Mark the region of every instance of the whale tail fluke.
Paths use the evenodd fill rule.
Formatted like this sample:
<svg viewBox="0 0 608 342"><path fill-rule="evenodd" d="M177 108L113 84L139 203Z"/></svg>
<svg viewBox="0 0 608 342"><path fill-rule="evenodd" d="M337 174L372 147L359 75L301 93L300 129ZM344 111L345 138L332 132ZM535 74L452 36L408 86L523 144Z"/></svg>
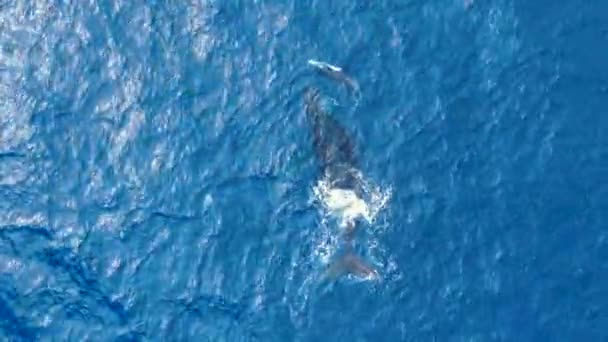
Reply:
<svg viewBox="0 0 608 342"><path fill-rule="evenodd" d="M351 274L359 278L371 280L378 278L378 272L369 264L360 257L351 252L348 252L340 257L331 264L325 272L325 276L327 279L334 280L345 275Z"/></svg>

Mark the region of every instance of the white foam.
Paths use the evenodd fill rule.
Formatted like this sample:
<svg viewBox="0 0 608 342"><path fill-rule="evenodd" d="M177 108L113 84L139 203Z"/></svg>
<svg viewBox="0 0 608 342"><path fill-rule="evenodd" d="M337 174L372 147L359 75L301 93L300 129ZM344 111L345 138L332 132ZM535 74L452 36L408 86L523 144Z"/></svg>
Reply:
<svg viewBox="0 0 608 342"><path fill-rule="evenodd" d="M336 188L331 188L326 184L321 181L315 189L315 193L318 199L320 200L324 207L331 215L340 219L340 225L343 227L360 217L369 218L369 209L367 203L356 195L352 190Z"/></svg>
<svg viewBox="0 0 608 342"><path fill-rule="evenodd" d="M361 198L351 189L334 188L330 187L329 182L325 179L321 179L313 189L314 197L321 205L325 212L325 215L338 219L340 223L340 227L345 227L359 218L363 219L372 225L377 215L386 205L391 196L391 189L382 189L363 178L359 171L357 177L363 191L363 198Z"/></svg>

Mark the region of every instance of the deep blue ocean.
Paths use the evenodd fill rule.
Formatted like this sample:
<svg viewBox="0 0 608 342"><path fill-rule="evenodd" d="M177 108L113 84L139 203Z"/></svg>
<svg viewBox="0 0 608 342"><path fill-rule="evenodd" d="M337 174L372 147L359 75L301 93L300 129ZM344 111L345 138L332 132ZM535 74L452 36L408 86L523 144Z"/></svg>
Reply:
<svg viewBox="0 0 608 342"><path fill-rule="evenodd" d="M2 0L0 10L0 341L608 341L608 1L495 0L263 1ZM390 196L372 223L360 223L356 250L379 272L379 279L365 282L346 275L331 283L319 282L336 231L312 196L320 175L301 96L307 86L317 87L336 104L333 114L355 140L361 173ZM313 70L307 61L315 58L341 67L362 89L357 101L339 84Z"/></svg>

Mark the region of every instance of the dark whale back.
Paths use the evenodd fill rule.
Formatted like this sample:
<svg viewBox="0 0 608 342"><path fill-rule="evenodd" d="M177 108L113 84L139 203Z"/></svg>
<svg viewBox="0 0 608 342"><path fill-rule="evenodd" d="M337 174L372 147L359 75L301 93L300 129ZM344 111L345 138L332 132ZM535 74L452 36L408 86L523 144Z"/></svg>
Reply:
<svg viewBox="0 0 608 342"><path fill-rule="evenodd" d="M318 90L314 88L308 88L305 92L305 102L307 119L312 129L314 147L318 162L325 179L329 180L331 188L352 189L360 198L362 193L361 183L357 172L357 158L355 154L355 144L347 130L327 111L322 99ZM343 275L350 274L365 278L376 278L378 274L374 267L355 254L352 244L352 237L357 223L351 222L347 229L345 241L346 247L346 253L332 261L325 273L326 279L334 280Z"/></svg>
<svg viewBox="0 0 608 342"><path fill-rule="evenodd" d="M357 165L357 157L355 153L355 145L348 131L335 119L330 114L325 108L319 91L315 88L308 88L305 93L306 112L309 123L312 127L313 139L313 143L320 169L329 179L333 186L344 188L355 188L357 183L355 174Z"/></svg>

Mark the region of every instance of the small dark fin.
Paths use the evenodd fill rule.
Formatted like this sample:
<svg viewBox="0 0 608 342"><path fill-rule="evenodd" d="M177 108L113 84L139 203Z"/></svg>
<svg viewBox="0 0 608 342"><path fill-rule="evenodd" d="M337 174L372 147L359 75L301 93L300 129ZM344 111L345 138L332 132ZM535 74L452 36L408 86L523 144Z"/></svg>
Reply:
<svg viewBox="0 0 608 342"><path fill-rule="evenodd" d="M326 271L324 276L332 281L340 277L348 274L352 274L360 278L374 279L378 277L378 272L370 265L353 253L347 253L332 263Z"/></svg>

